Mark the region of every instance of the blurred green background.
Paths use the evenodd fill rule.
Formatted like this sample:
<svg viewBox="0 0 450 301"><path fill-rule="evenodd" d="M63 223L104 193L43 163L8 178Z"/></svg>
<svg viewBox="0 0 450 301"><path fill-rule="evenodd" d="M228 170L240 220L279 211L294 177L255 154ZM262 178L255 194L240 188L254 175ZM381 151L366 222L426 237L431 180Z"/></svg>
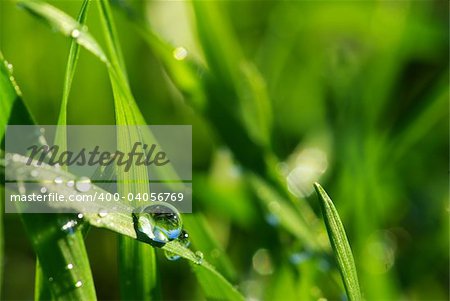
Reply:
<svg viewBox="0 0 450 301"><path fill-rule="evenodd" d="M211 260L226 259L227 276L251 300L343 299L344 295L332 257L311 252L289 234L251 192L246 179L246 162L235 158L237 146L232 146L226 136L235 134L234 121L220 115L201 114L192 108L170 79L160 59L137 32L123 12L125 6L142 15L155 32L175 47L185 47L188 58L199 63L198 81L209 84L205 71L217 79L216 93L208 93L210 107L234 105L221 90L240 83L227 83L223 74L219 74L221 59L237 69L240 63L232 59L242 56L259 71L267 89L272 113L271 148L279 161L278 170L299 204L307 202L320 217L316 196L312 192L312 181L320 181L330 194L342 218L354 253L362 289L367 300L449 300L448 101L449 3L444 1L221 1L216 3L230 33L237 43L225 43L229 37L219 34L202 39L201 20L208 21L210 16L194 15L192 1L123 1L117 0L114 11L132 91L148 124L193 124L194 215L195 222L218 242L205 257ZM24 99L39 124L55 124L58 117L65 69L70 41L17 7L14 1L5 0L0 3L0 49L14 68L14 75L22 90ZM107 72L99 60L83 49L69 102L68 124L114 124L113 98ZM17 215L4 215L5 261L2 299L33 299L35 258ZM99 299L119 299L116 251L116 234L92 228L87 238L87 247ZM159 270L164 299L202 299L201 291L188 265L182 261L169 262L159 255ZM89 12L88 27L98 41L103 42L96 7ZM50 1L53 5L76 17L81 1ZM328 241L323 228L321 240ZM201 248L193 237L194 247Z"/></svg>

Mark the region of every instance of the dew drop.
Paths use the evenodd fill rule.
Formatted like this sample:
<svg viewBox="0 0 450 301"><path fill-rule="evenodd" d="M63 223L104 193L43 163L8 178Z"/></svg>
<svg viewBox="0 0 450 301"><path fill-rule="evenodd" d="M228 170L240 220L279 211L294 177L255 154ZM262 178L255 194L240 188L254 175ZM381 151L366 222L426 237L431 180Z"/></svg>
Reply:
<svg viewBox="0 0 450 301"><path fill-rule="evenodd" d="M48 280L49 282L53 282L54 278L53 280L53 277L49 277Z"/></svg>
<svg viewBox="0 0 450 301"><path fill-rule="evenodd" d="M38 170L32 170L30 173L31 177L36 178L39 174Z"/></svg>
<svg viewBox="0 0 450 301"><path fill-rule="evenodd" d="M182 230L181 233L177 239L180 243L182 245L187 248L190 244L189 235L186 230ZM167 251L164 252L166 258L171 261L179 260L180 256L174 253Z"/></svg>
<svg viewBox="0 0 450 301"><path fill-rule="evenodd" d="M86 192L90 190L91 186L91 182L89 178L87 177L80 177L80 178L76 180L75 185L76 190L80 192Z"/></svg>
<svg viewBox="0 0 450 301"><path fill-rule="evenodd" d="M57 177L54 179L54 183L58 185L63 183L63 181L62 177Z"/></svg>
<svg viewBox="0 0 450 301"><path fill-rule="evenodd" d="M82 286L83 285L82 281L78 281L75 283L75 287L78 288Z"/></svg>
<svg viewBox="0 0 450 301"><path fill-rule="evenodd" d="M67 266L68 271L69 270L73 269L74 265L71 263L70 262Z"/></svg>
<svg viewBox="0 0 450 301"><path fill-rule="evenodd" d="M47 192L47 188L45 187L41 187L40 191L43 195L44 194Z"/></svg>
<svg viewBox="0 0 450 301"><path fill-rule="evenodd" d="M185 59L187 57L188 53L187 49L186 49L183 47L178 47L173 51L173 55L175 59L180 61Z"/></svg>
<svg viewBox="0 0 450 301"><path fill-rule="evenodd" d="M12 73L13 71L13 65L11 63L7 63L6 65L10 72Z"/></svg>
<svg viewBox="0 0 450 301"><path fill-rule="evenodd" d="M69 180L69 182L68 180L66 184L67 186L68 187L73 187L75 183L73 180Z"/></svg>
<svg viewBox="0 0 450 301"><path fill-rule="evenodd" d="M68 220L62 225L61 230L66 233L68 234L72 234L75 233L76 228L78 224L79 223L75 220Z"/></svg>
<svg viewBox="0 0 450 301"><path fill-rule="evenodd" d="M182 230L182 222L181 217L177 209L172 205L163 203L154 204L140 208L137 212L133 213L133 218L138 236L138 239L145 241L149 243L164 244L179 237Z"/></svg>
<svg viewBox="0 0 450 301"><path fill-rule="evenodd" d="M98 213L98 216L102 218L107 216L108 214L108 213L105 209L101 209Z"/></svg>
<svg viewBox="0 0 450 301"><path fill-rule="evenodd" d="M80 31L77 29L73 29L71 33L71 37L75 39L77 39L80 35Z"/></svg>
<svg viewBox="0 0 450 301"><path fill-rule="evenodd" d="M81 213L78 213L77 218L79 219L83 219L84 217L85 216Z"/></svg>
<svg viewBox="0 0 450 301"><path fill-rule="evenodd" d="M202 264L204 256L202 252L200 251L196 251L195 253L196 259L195 263L199 265Z"/></svg>

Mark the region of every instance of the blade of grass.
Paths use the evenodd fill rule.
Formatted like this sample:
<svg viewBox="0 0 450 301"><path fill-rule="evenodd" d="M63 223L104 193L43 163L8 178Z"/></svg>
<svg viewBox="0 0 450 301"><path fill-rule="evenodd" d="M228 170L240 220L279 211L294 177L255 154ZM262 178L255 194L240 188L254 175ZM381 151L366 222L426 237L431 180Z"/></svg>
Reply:
<svg viewBox="0 0 450 301"><path fill-rule="evenodd" d="M156 260L154 250L126 237L119 237L119 261L121 296L123 300L149 300L157 298L159 293L157 277ZM126 71L119 41L117 35L113 18L108 1L97 1L99 9L108 51L110 55L112 66L117 76L110 78L114 93L116 117L116 123L119 125L133 125L142 124L143 119L131 93L126 76ZM143 166L133 166L128 174L118 169L118 178L125 180L130 177L141 180L140 183L130 183L123 185L118 185L118 192L126 195L129 193L149 193L148 178L147 169ZM141 134L130 128L129 132L124 132L119 136L117 141L119 148L130 149L130 144L134 141L142 141Z"/></svg>
<svg viewBox="0 0 450 301"><path fill-rule="evenodd" d="M337 211L332 201L323 188L316 182L314 186L320 201L321 208L329 238L336 258L341 275L349 300L362 300L357 274L352 252L344 228Z"/></svg>
<svg viewBox="0 0 450 301"><path fill-rule="evenodd" d="M65 125L67 125L67 110L68 100L74 76L79 55L79 45L73 39L70 43L70 47L64 80L61 105L57 125L60 126L56 129L55 140L55 144L59 146L60 150L64 151L67 150L67 142L66 129ZM48 285L48 280L44 275L38 259L36 265L35 290L35 300L46 300L50 299L51 295L50 289ZM90 0L84 0L82 4L76 21L83 27L86 21ZM91 275L88 258L78 258L78 262L82 261L82 265L87 267L89 270L85 272ZM64 217L64 215L55 215L47 217L53 219L56 226L58 224L58 220ZM77 244L81 248L85 250L84 241L78 238ZM65 166L61 167L65 169Z"/></svg>
<svg viewBox="0 0 450 301"><path fill-rule="evenodd" d="M194 271L205 292L205 294L209 299L243 300L243 298L237 290L207 261L201 258L191 250L182 245L177 241L171 241L161 248L188 260L192 265ZM126 203L109 203L91 202L89 206L91 212L85 213L83 219L91 225L100 228L104 228L136 240L137 236L135 229L131 212L134 208L130 205ZM28 173L37 168L25 164L25 156L23 160L11 161L11 156L6 156L6 160L0 160L0 174L6 172L8 178L17 178L22 173ZM55 192L65 196L82 194L87 195L92 195L106 192L100 188L94 185L88 192L80 192L72 187L63 186L47 181L41 185L46 186L48 193ZM64 181L73 180L76 177L65 171L53 167L43 163L42 166L38 167L39 171L36 181L44 181L50 178L61 177ZM76 212L83 212L85 208L83 202L68 202L63 204L68 208ZM113 212L105 216L99 217L98 212L102 210ZM139 243L145 248L154 249L149 244ZM60 209L61 204L55 204L49 203L49 206L55 206ZM4 169L6 161L8 161L8 169ZM119 209L119 213L114 211Z"/></svg>
<svg viewBox="0 0 450 301"><path fill-rule="evenodd" d="M53 298L71 300L80 299L95 300L96 298L93 282L81 234L76 232L72 235L65 235L61 230L60 225L56 225L53 216L37 214L31 216L25 213L21 217L38 258L41 262L43 271L38 278L47 280L46 282ZM8 73L10 81L1 81L0 91L11 91L1 100L2 106L12 106L10 110L11 116L3 116L13 124L17 123L26 124L34 123L34 120L24 106L18 92L17 84L13 81L12 75ZM41 294L39 292L36 297L49 299L48 291ZM3 78L7 70L1 68L1 77ZM66 267L71 263L75 268L67 270ZM3 57L0 65L5 66ZM22 108L19 112L13 113L18 110L14 108ZM16 106L18 102L22 106ZM42 236L43 232L47 235Z"/></svg>

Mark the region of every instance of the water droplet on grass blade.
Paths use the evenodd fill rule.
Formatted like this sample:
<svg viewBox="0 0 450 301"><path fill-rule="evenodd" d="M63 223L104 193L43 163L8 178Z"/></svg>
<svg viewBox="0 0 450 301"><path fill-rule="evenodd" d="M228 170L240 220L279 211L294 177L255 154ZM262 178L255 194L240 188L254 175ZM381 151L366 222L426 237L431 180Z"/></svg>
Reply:
<svg viewBox="0 0 450 301"><path fill-rule="evenodd" d="M80 30L76 29L73 29L71 33L71 37L75 39L77 39L80 35Z"/></svg>
<svg viewBox="0 0 450 301"><path fill-rule="evenodd" d="M80 177L80 178L76 180L75 185L76 190L80 192L86 192L90 190L91 186L91 180L87 177Z"/></svg>
<svg viewBox="0 0 450 301"><path fill-rule="evenodd" d="M69 182L68 180L66 184L67 186L68 187L73 187L75 183L73 180L69 180Z"/></svg>
<svg viewBox="0 0 450 301"><path fill-rule="evenodd" d="M202 252L200 251L196 251L195 253L196 259L195 263L199 265L202 264L204 256Z"/></svg>
<svg viewBox="0 0 450 301"><path fill-rule="evenodd" d="M181 217L177 209L171 205L163 203L159 203L137 209L137 212L133 213L133 218L135 229L137 233L138 239L150 243L154 243L160 246L179 237L182 229L182 222Z"/></svg>
<svg viewBox="0 0 450 301"><path fill-rule="evenodd" d="M104 218L102 217L106 217L108 213L105 209L102 209L98 212L98 216Z"/></svg>
<svg viewBox="0 0 450 301"><path fill-rule="evenodd" d="M64 222L63 220L62 224L63 224L61 228L62 231L68 234L74 234L77 226L78 226L78 222L75 220L70 219L72 220L67 220Z"/></svg>
<svg viewBox="0 0 450 301"><path fill-rule="evenodd" d="M176 60L183 60L187 57L188 53L188 51L183 47L178 47L173 51L173 55Z"/></svg>
<svg viewBox="0 0 450 301"><path fill-rule="evenodd" d="M189 235L186 230L182 230L177 240L178 242L179 240L180 244L187 248L190 244ZM173 261L174 261L180 258L180 256L174 253L167 251L165 251L165 256L168 260Z"/></svg>
<svg viewBox="0 0 450 301"><path fill-rule="evenodd" d="M47 188L45 187L41 187L40 191L43 195L44 194L47 192Z"/></svg>
<svg viewBox="0 0 450 301"><path fill-rule="evenodd" d="M63 183L63 181L62 177L57 177L54 179L54 183L58 185Z"/></svg>
<svg viewBox="0 0 450 301"><path fill-rule="evenodd" d="M78 288L82 286L83 285L82 281L78 281L75 283L75 287Z"/></svg>

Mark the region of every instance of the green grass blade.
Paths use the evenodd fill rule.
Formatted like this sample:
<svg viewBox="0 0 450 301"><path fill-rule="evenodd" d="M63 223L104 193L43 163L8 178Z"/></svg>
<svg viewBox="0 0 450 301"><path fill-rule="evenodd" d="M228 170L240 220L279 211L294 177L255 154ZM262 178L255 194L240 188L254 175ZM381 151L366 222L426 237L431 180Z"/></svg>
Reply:
<svg viewBox="0 0 450 301"><path fill-rule="evenodd" d="M339 217L339 215L332 201L323 188L316 182L314 186L319 198L322 211L330 242L333 248L334 252L342 278L349 300L362 300L356 269L351 249L342 223Z"/></svg>
<svg viewBox="0 0 450 301"><path fill-rule="evenodd" d="M159 293L156 265L154 250L126 237L119 237L119 268L121 277L120 286L121 297L125 300L149 300L157 298ZM130 125L145 124L144 120L134 100L127 81L126 71L120 45L116 31L114 21L108 1L97 1L99 7L101 22L102 20L103 30L114 73L111 74L111 82L113 89L115 102L116 123L120 125ZM133 166L128 174L118 170L118 178L122 178L125 180L130 176L134 179L140 179L139 183L131 183L118 185L118 191L124 195L131 193L149 193L147 169L143 166ZM129 150L131 141L141 141L141 133L132 129L119 133L118 146Z"/></svg>
<svg viewBox="0 0 450 301"><path fill-rule="evenodd" d="M197 254L182 245L177 241L172 241L163 246L162 249L176 254L190 262L197 277L202 286L206 296L211 299L243 300L243 298L237 290L205 259L201 260ZM135 229L131 212L133 208L129 204L92 202L89 209L94 212L99 212L100 210L115 211L114 207L120 209L120 212L111 213L101 217L96 213L84 213L83 220L93 226L107 229L136 240L137 236ZM43 184L49 193L54 192L67 196L80 194L91 195L107 192L94 185L88 192L81 193L72 187L58 185L52 182L48 182ZM39 167L39 174L36 180L39 181L51 178L60 177L66 181L76 179L73 175L45 164ZM16 166L9 166L6 171L9 178L17 177L21 173L27 173L36 168L20 162L8 162ZM79 202L67 202L67 208L77 212L82 212L85 205ZM0 173L4 171L5 162L0 160ZM140 243L141 247L153 250L154 248L144 243ZM146 270L147 274L152 270ZM53 206L50 202L48 206Z"/></svg>
<svg viewBox="0 0 450 301"><path fill-rule="evenodd" d="M67 109L69 96L79 56L80 47L74 38L70 43L70 47L64 80L63 92L59 115L57 124L60 126L64 126L67 125ZM66 150L67 146L67 139L65 131L65 128L58 127L56 134L55 140L55 144L59 145L60 149ZM90 0L84 0L81 7L77 20L79 24L83 27L86 21L88 8L89 8Z"/></svg>
<svg viewBox="0 0 450 301"><path fill-rule="evenodd" d="M65 235L61 230L60 220L56 223L53 215L33 214L35 215L24 214L21 217L32 243L34 249L41 263L43 272L40 279L45 279L53 299L80 300L78 299L92 300L96 299L95 291L83 240L80 233L76 232L72 235ZM12 108L8 111L14 115L2 117L14 124L20 118L22 124L29 124L34 122L28 111L26 110L18 93L19 89L10 74L8 74L9 81L2 80L0 84L1 91L9 91L1 101L2 106ZM20 103L22 110L14 114L16 103ZM37 296L43 298L48 298L48 293L42 292L42 294L38 293ZM3 78L7 70L1 68L1 77ZM65 269L69 264L73 265L74 269ZM1 66L5 66L3 58Z"/></svg>
<svg viewBox="0 0 450 301"><path fill-rule="evenodd" d="M233 112L245 129L248 135L255 143L264 148L270 146L272 126L272 114L270 101L264 80L255 66L245 58L238 41L232 31L228 20L224 15L225 8L221 7L225 3L217 1L192 1L199 40L201 41L208 64L212 71L211 74L217 75L217 80L226 88L231 89L237 97L238 101L234 102L235 96L227 98L218 98L226 101L227 106L233 108Z"/></svg>

